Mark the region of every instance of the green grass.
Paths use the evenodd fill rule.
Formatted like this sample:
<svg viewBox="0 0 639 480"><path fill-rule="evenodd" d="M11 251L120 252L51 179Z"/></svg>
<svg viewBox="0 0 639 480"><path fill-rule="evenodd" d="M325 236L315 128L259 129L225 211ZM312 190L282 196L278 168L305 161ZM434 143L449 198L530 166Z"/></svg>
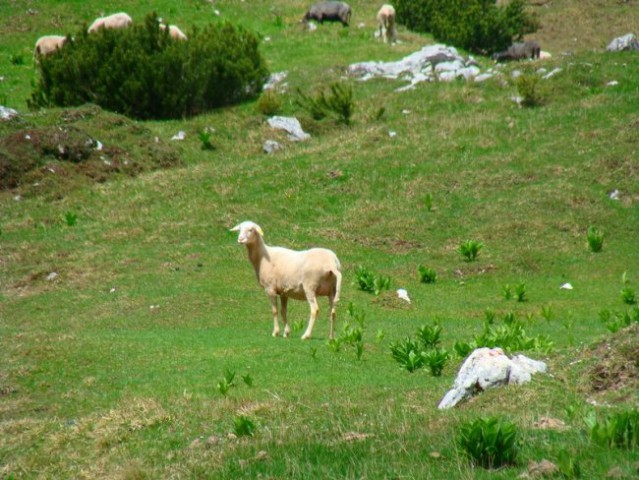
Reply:
<svg viewBox="0 0 639 480"><path fill-rule="evenodd" d="M606 11L610 21L572 57L554 55L544 68L562 67L560 75L539 84L542 106L519 109L509 98L518 92L513 82L426 84L400 95L392 81L352 82L356 108L351 127L310 120L294 103L294 94L284 95L283 113L299 116L312 139L295 144L267 127L254 102L181 121L135 123L119 128L87 119L82 125L106 145L119 145L141 159L145 143L157 137L180 156L180 166L94 184L66 184L60 195L39 194L33 184L0 193L0 478L508 478L527 471L528 460L557 460L566 449L578 460L583 478L603 478L616 466L629 478L636 472L636 451L605 448L590 441L584 419L591 410L590 399L620 407L637 405L637 385L630 379L618 389L592 390L591 377L601 357L593 342L616 342L597 315L602 309L625 311L619 291L639 281L636 233L639 229L639 174L636 157L639 88L637 55L594 52L627 30L610 32L637 13L617 3ZM336 331L340 335L349 301L365 316L362 355L344 343L337 353L327 345L326 301L311 341L271 338L271 310L240 245L228 228L248 218L262 225L267 243L303 249L317 244L335 250L343 265L344 281ZM289 70L289 91L331 84L349 63L373 59L396 59L429 43L429 39L400 30L401 45L390 47L372 40L376 7L358 0L350 30L331 24L308 34L297 23L306 5L283 1L215 2L223 17L238 21L272 39L262 47L272 71ZM499 319L512 310L525 323L528 336L548 335L556 347L550 355L524 352L549 364L551 375L536 375L530 385L488 391L448 412L435 407L453 382L462 359L452 355L439 378L424 369L409 374L393 360L389 345L436 321L442 326L441 347L452 353L455 341L470 341L481 332L487 308ZM10 64L9 53L30 56L36 37L89 23L103 7L94 2L40 2L37 15L26 15L30 2L0 3L0 17L12 20L0 40L0 97L22 112L29 126L53 126L63 113L59 110L29 114L26 108L34 66ZM494 415L517 424L522 440L517 464L492 472L473 467L454 442L463 423ZM118 2L111 7L141 18L151 10L184 28L216 20L209 2ZM359 290L354 275L359 265L391 279L392 289L375 296ZM555 26L559 14L577 4L565 0L540 9L542 24ZM466 262L456 249L468 238L485 244L475 262ZM582 2L582 14L565 24L567 38L595 12L596 2ZM591 253L586 234L591 224L606 232L605 248ZM569 40L542 30L542 48L558 54ZM526 285L526 302L504 299L503 285ZM236 419L244 417L256 425L252 436L234 437ZM545 416L565 421L566 430L543 430L534 425ZM308 305L289 301L290 321L307 320ZM286 147L271 157L260 152L264 140L279 139ZM437 283L423 284L416 273L420 264L437 271ZM227 369L236 373L235 385L223 396L217 387ZM203 151L199 133L212 126L213 151ZM396 288L408 289L411 305L396 298ZM0 124L0 137L22 126ZM188 134L182 143L169 140L180 129ZM535 71L538 63L503 67ZM547 322L541 311L551 305L554 316ZM607 198L614 188L622 192L619 202ZM68 212L76 215L73 227L65 220ZM568 281L575 287L570 291L558 288ZM240 379L249 374L252 387Z"/></svg>

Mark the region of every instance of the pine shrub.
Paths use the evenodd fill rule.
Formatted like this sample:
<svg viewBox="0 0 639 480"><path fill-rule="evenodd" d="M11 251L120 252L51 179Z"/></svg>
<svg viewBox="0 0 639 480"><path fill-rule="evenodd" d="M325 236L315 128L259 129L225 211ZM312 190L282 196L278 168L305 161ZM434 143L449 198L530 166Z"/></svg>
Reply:
<svg viewBox="0 0 639 480"><path fill-rule="evenodd" d="M253 33L228 23L210 24L201 31L192 32L188 41L173 40L167 30L161 30L156 14L149 14L144 22L122 30L102 29L96 33L88 34L84 28L56 54L42 58L39 64L39 77L29 103L32 108L51 106L72 106L87 103L95 103L106 109L139 119L159 119L187 117L218 107L234 104L258 96L269 74L258 50L258 39Z"/></svg>
<svg viewBox="0 0 639 480"><path fill-rule="evenodd" d="M498 7L495 0L397 0L396 5L398 22L415 31L430 33L439 41L482 54L489 54L504 50L515 40L521 39L524 34L534 32L538 27L538 21L525 10L526 4L525 0L513 0L503 7Z"/></svg>
<svg viewBox="0 0 639 480"><path fill-rule="evenodd" d="M313 96L304 94L301 89L297 89L298 97L296 104L309 113L314 120L320 120L331 116L335 118L337 122L347 125L351 125L351 118L355 109L355 102L353 96L353 91L350 85L340 82L334 82L328 88L328 93L324 89L319 91Z"/></svg>

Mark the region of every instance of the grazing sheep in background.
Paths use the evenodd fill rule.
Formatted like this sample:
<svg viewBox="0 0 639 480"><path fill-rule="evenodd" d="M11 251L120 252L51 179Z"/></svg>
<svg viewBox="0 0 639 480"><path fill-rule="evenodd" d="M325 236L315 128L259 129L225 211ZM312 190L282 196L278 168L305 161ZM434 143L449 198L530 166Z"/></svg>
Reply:
<svg viewBox="0 0 639 480"><path fill-rule="evenodd" d="M105 17L101 17L96 19L91 25L88 29L88 33L95 33L101 28L116 29L120 29L128 27L132 24L132 18L127 14L123 12L119 12Z"/></svg>
<svg viewBox="0 0 639 480"><path fill-rule="evenodd" d="M280 332L278 319L277 296L281 298L281 313L285 337L290 336L290 328L287 322L287 299L307 300L310 306L310 319L306 330L301 339L310 339L319 310L316 296L328 296L330 311L330 339L334 339L335 305L339 299L342 278L340 263L334 252L324 248L312 248L308 250L296 251L281 247L267 246L262 239L263 232L260 226L250 221L244 221L230 230L239 232L238 243L246 245L249 259L255 270L259 284L263 287L271 302L274 323L273 336L278 336Z"/></svg>
<svg viewBox="0 0 639 480"><path fill-rule="evenodd" d="M396 41L396 34L395 21L396 15L394 7L388 4L384 4L379 10L376 17L379 28L379 35L382 40L388 43L392 43Z"/></svg>
<svg viewBox="0 0 639 480"><path fill-rule="evenodd" d="M327 1L314 4L308 10L303 18L302 22L308 22L311 20L316 20L321 24L325 21L339 21L345 26L349 26L352 11L350 6L344 2L334 1Z"/></svg>
<svg viewBox="0 0 639 480"><path fill-rule="evenodd" d="M540 58L540 45L535 41L527 41L525 42L518 42L511 45L506 51L496 53L491 57L497 62L510 60L531 59Z"/></svg>
<svg viewBox="0 0 639 480"><path fill-rule="evenodd" d="M176 40L180 40L185 41L189 38L184 34L180 28L174 25L169 25L168 28L170 37ZM168 27L164 24L160 24L160 29L164 30Z"/></svg>
<svg viewBox="0 0 639 480"><path fill-rule="evenodd" d="M58 35L49 35L40 37L37 41L35 45L34 56L36 59L41 56L46 56L54 53L64 45L66 41L66 37Z"/></svg>

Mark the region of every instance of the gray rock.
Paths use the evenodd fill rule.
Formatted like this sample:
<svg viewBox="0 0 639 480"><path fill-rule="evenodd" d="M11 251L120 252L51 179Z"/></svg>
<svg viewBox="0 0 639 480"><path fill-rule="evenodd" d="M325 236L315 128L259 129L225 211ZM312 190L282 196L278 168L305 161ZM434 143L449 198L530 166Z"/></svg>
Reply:
<svg viewBox="0 0 639 480"><path fill-rule="evenodd" d="M272 73L266 83L263 87L263 90L276 89L280 90L284 90L287 84L282 82L287 78L288 72L283 71L279 72Z"/></svg>
<svg viewBox="0 0 639 480"><path fill-rule="evenodd" d="M5 121L11 120L12 119L18 115L17 111L13 109L8 107L0 106L0 120Z"/></svg>
<svg viewBox="0 0 639 480"><path fill-rule="evenodd" d="M281 144L279 142L272 140L266 140L263 146L263 151L268 154L272 154L279 150L283 148Z"/></svg>
<svg viewBox="0 0 639 480"><path fill-rule="evenodd" d="M521 384L529 382L533 374L539 372L544 372L548 369L544 363L530 359L522 355L518 355L512 359L508 358L500 348L479 348L472 352L462 365L455 381L452 389L446 393L438 406L439 410L453 407L463 400L487 389L510 384Z"/></svg>
<svg viewBox="0 0 639 480"><path fill-rule="evenodd" d="M454 47L439 44L424 47L420 50L409 55L398 61L384 62L369 61L351 64L348 69L350 74L359 77L363 81L375 78L401 79L408 80L409 84L399 88L395 91L401 91L412 89L417 83L439 79L449 81L459 77L470 78L477 76L480 72L475 60L471 58L467 60L462 57Z"/></svg>
<svg viewBox="0 0 639 480"><path fill-rule="evenodd" d="M304 132L298 120L294 117L289 117L275 116L268 119L268 123L272 128L286 131L290 140L295 141L301 141L306 140L311 137L308 133Z"/></svg>
<svg viewBox="0 0 639 480"><path fill-rule="evenodd" d="M551 71L543 76L542 78L544 79L548 79L554 76L560 72L562 71L562 69L558 67L556 68L555 68Z"/></svg>
<svg viewBox="0 0 639 480"><path fill-rule="evenodd" d="M634 33L630 33L623 36L618 37L611 41L607 47L607 51L614 52L629 50L639 50L639 42L636 37Z"/></svg>
<svg viewBox="0 0 639 480"><path fill-rule="evenodd" d="M475 76L474 81L477 82L482 82L494 77L494 74L489 72L481 74Z"/></svg>

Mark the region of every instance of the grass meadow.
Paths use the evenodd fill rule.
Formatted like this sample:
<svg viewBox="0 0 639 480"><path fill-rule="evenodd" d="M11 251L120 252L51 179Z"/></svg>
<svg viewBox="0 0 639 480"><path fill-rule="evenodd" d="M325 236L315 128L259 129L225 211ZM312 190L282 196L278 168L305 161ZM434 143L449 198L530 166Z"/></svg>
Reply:
<svg viewBox="0 0 639 480"><path fill-rule="evenodd" d="M356 108L351 127L311 119L295 102L297 88L310 92L342 77L347 64L362 61L399 59L434 40L399 28L400 45L383 45L373 38L376 2L356 0L351 28L328 24L308 33L298 24L307 4L298 0L141 1L109 3L109 11L126 10L136 21L152 11L185 30L226 19L243 25L263 36L261 50L272 72L288 71L282 114L297 116L312 138L297 144L269 128L254 102L176 121L110 121L107 112L76 115L94 137L133 151L154 138L181 157L179 166L98 183L72 183L55 177L0 193L0 478L238 479L460 479L515 478L529 470L529 462L574 460L584 479L638 477L637 449L607 448L590 440L586 417L637 408L637 328L611 329L610 318L637 307L619 292L639 289L639 112L638 52L606 54L605 45L638 25L639 3L567 0L531 3L543 26L536 37L553 56L550 60L505 65L502 78L482 82L425 83L400 94L394 90L404 83L388 80L352 81ZM342 263L344 280L335 331L361 321L364 349L328 343L327 304L323 298L313 340L299 340L309 312L306 302L288 302L293 338L272 338L270 306L231 227L249 218L263 226L266 243L300 249L321 245L335 250ZM104 5L95 1L7 1L0 3L3 30L0 42L0 103L22 112L19 121L0 123L0 138L20 128L57 125L76 108L29 112L26 105L36 74L31 58L34 42L40 35L77 31L101 13ZM523 351L530 357L547 362L550 373L536 375L530 384L487 391L449 411L438 411L437 404L451 386L463 359L454 354L454 342L469 342L482 331L487 312L494 312L497 324L510 313L523 322L528 336L545 336L554 344L551 351ZM521 447L515 464L492 471L473 465L456 443L461 424L490 415L516 423ZM442 326L442 347L452 353L439 378L424 368L409 374L394 361L389 347L436 321ZM510 99L518 93L509 73L516 68L531 76L540 67L562 71L538 84L541 105L521 109ZM356 271L360 266L391 279L390 289L376 295L358 289ZM484 244L476 261L466 261L457 248L467 239ZM589 249L587 231L592 225L606 234L601 252ZM271 156L261 152L265 139L279 140L285 148ZM420 283L420 264L437 272L436 283ZM525 284L525 301L508 298L504 291ZM198 134L208 127L214 149L204 150ZM408 290L411 304L397 298L398 287ZM578 476L566 466L555 478ZM181 129L187 136L181 143L169 139ZM477 58L483 71L492 66L488 58ZM561 427L543 428L548 418Z"/></svg>

